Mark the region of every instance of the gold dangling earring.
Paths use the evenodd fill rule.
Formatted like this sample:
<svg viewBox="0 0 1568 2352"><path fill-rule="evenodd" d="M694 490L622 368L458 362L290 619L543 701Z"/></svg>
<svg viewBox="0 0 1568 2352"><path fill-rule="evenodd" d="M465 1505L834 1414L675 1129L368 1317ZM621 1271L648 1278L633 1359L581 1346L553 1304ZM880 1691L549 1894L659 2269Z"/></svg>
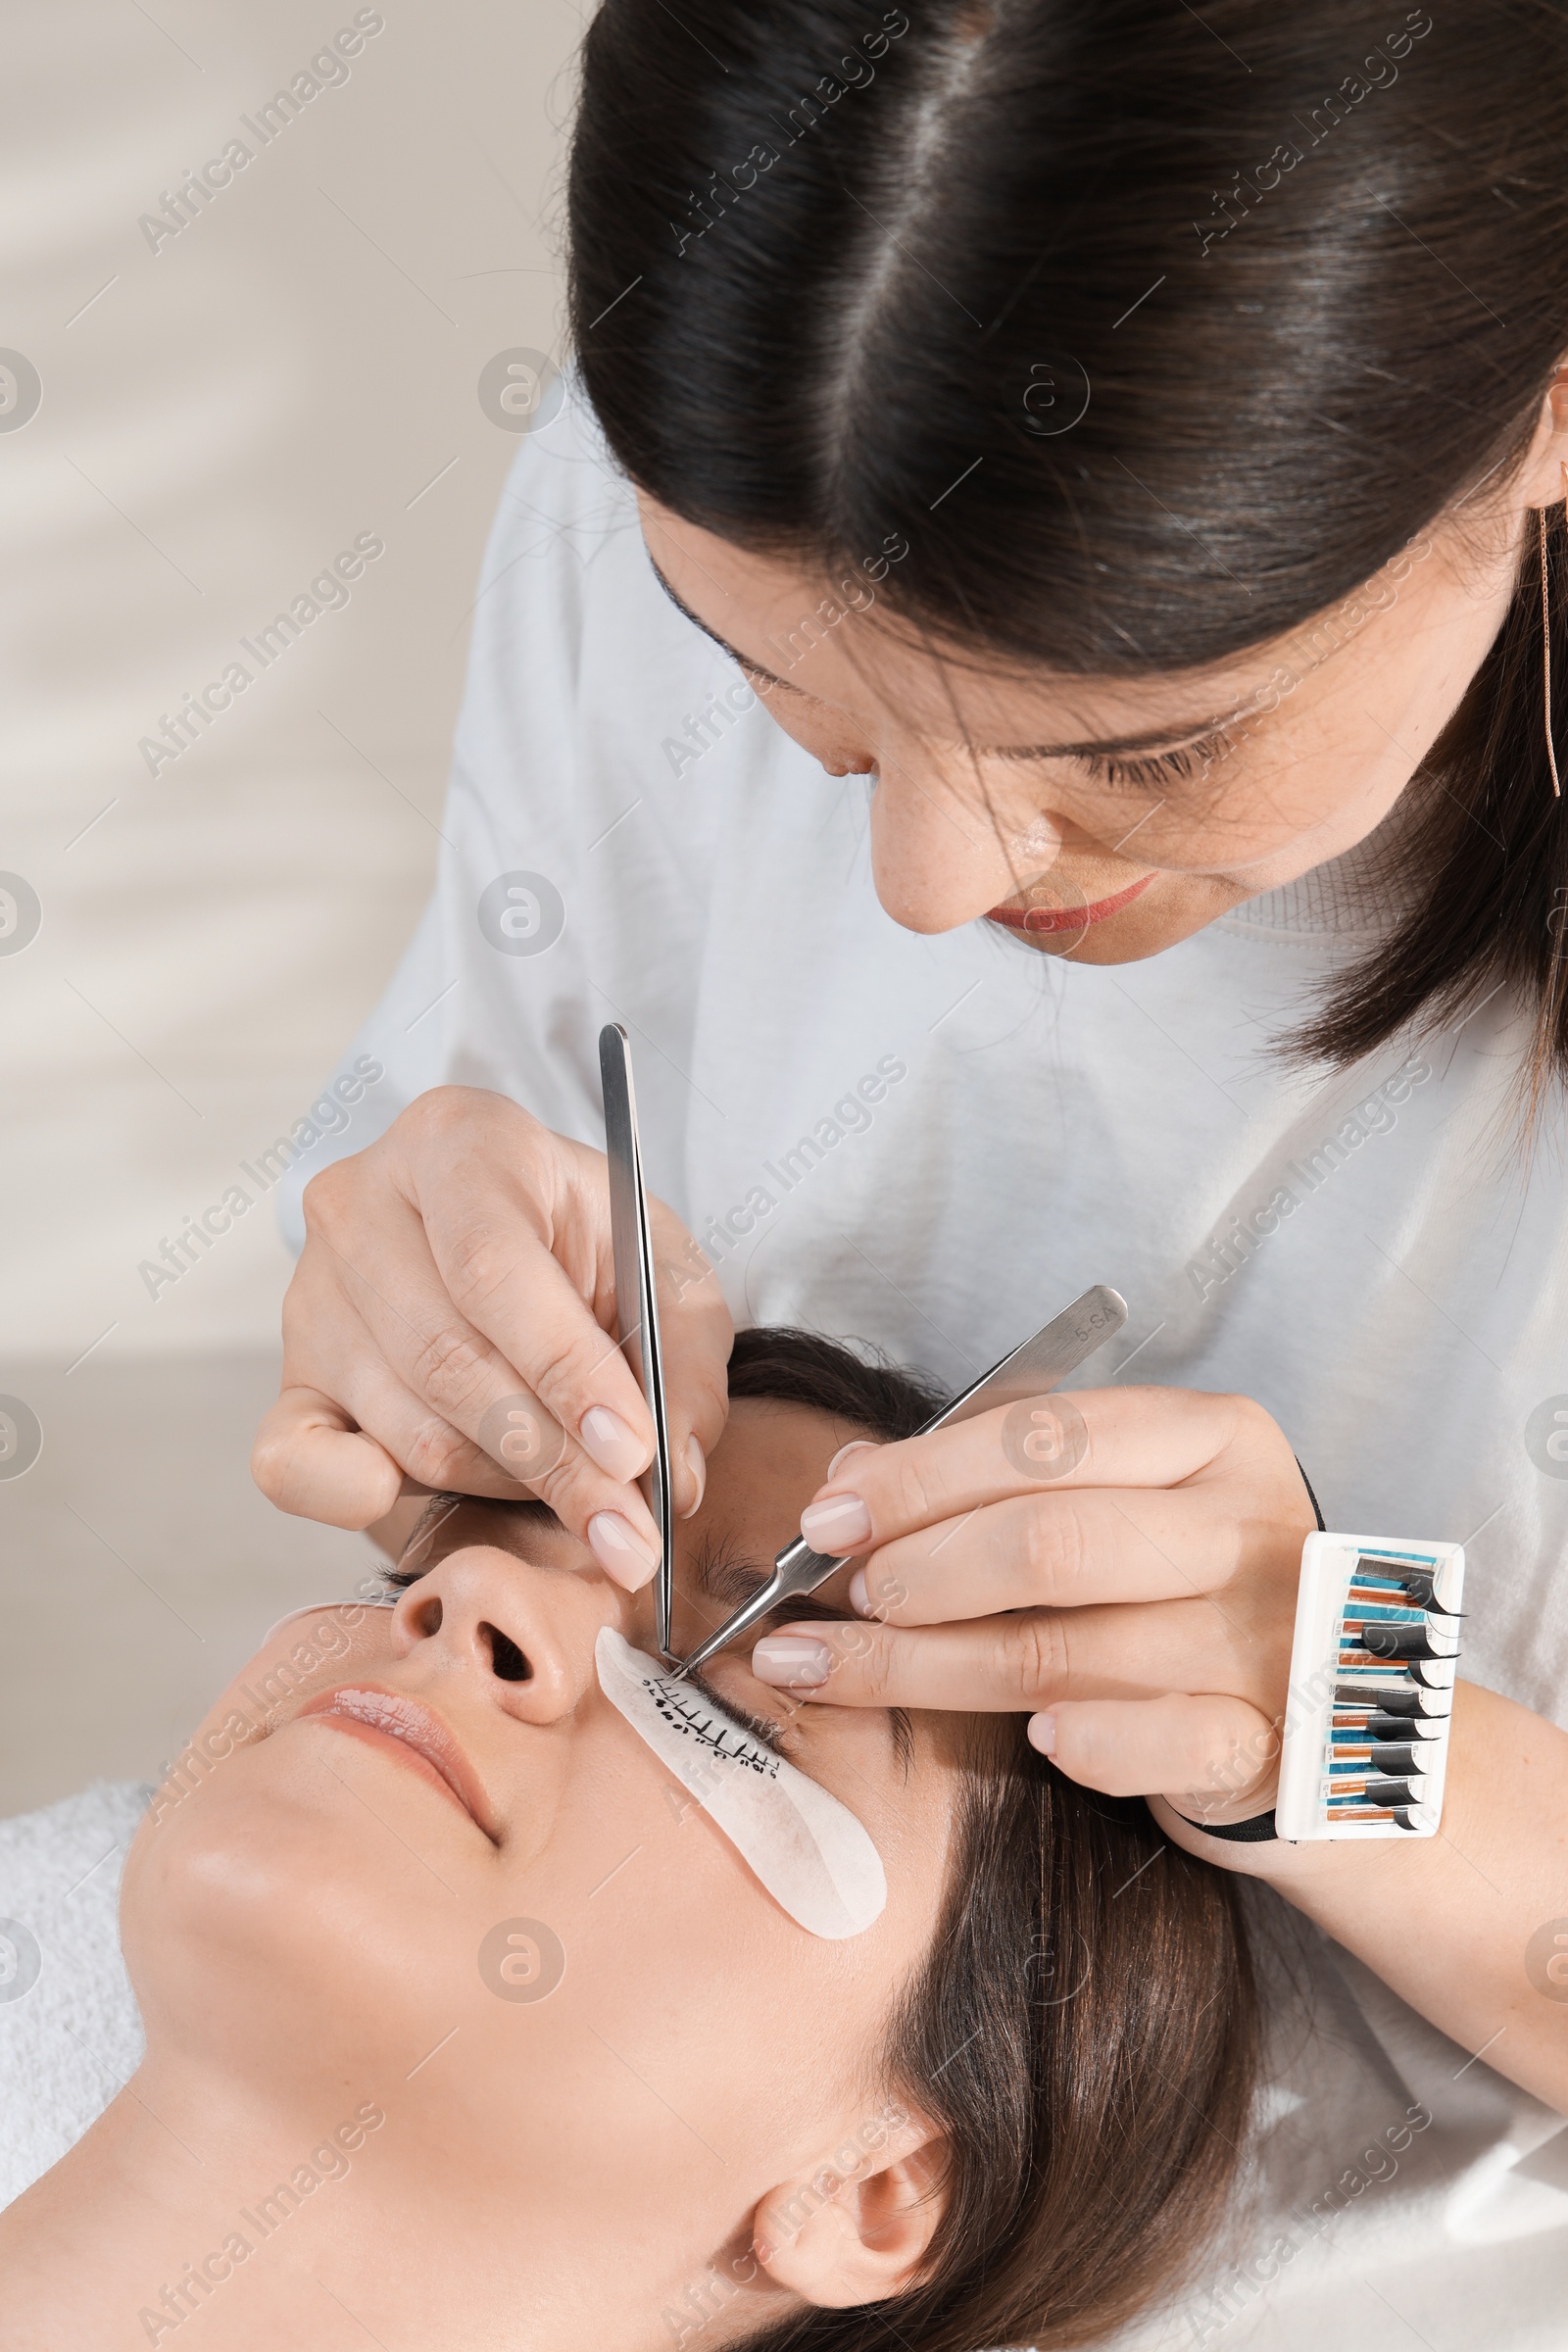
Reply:
<svg viewBox="0 0 1568 2352"><path fill-rule="evenodd" d="M1554 798L1562 798L1553 735L1551 688L1551 655L1548 548L1548 507L1539 511L1540 557L1543 627L1543 668L1545 740ZM1547 394L1554 435L1568 431L1568 368L1558 368ZM1559 468L1565 506L1565 518L1568 518L1568 463L1559 463Z"/></svg>
<svg viewBox="0 0 1568 2352"><path fill-rule="evenodd" d="M1562 797L1553 738L1551 688L1551 653L1547 544L1547 509L1539 510L1541 583L1543 622L1544 726L1545 740L1554 797Z"/></svg>

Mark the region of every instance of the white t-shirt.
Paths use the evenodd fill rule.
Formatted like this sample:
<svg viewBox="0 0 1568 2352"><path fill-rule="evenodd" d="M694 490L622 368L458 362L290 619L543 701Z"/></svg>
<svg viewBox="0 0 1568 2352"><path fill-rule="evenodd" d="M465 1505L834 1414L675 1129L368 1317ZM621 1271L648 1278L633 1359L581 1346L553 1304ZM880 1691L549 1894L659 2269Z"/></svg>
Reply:
<svg viewBox="0 0 1568 2352"><path fill-rule="evenodd" d="M1568 1192L1556 1107L1523 1166L1510 1117L1523 1024L1500 993L1455 1031L1392 1046L1349 1074L1304 1079L1266 1053L1335 966L1370 948L1399 892L1385 834L1147 961L1103 968L1046 958L981 921L930 939L902 930L878 906L868 864L865 780L830 778L772 723L731 662L665 599L646 558L629 492L576 398L522 444L486 555L436 894L383 1001L348 1053L384 1064L352 1123L282 1181L283 1220L298 1246L302 1182L332 1152L359 1149L420 1091L448 1081L500 1090L571 1137L602 1143L596 1033L613 1017L631 1033L649 1180L704 1243L739 1322L791 1322L869 1341L959 1387L1094 1281L1127 1297L1128 1326L1070 1385L1148 1381L1251 1394L1289 1434L1333 1527L1466 1543L1466 1672L1568 1725ZM1377 2258L1379 2285L1438 2344L1560 2345L1568 2255L1568 2128L1422 2022L1344 1958L1329 1966L1340 2017L1265 2138L1263 2194L1314 2201L1414 2101L1436 2116L1393 2177L1231 2299L1227 2342L1314 2347L1347 2317L1347 2266Z"/></svg>

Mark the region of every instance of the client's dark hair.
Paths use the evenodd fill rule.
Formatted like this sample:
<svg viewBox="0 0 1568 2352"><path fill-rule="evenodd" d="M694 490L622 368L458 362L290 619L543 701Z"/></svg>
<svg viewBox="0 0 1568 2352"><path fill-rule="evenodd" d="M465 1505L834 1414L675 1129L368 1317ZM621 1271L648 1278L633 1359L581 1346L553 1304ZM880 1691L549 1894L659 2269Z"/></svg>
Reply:
<svg viewBox="0 0 1568 2352"><path fill-rule="evenodd" d="M1395 0L605 0L589 25L568 193L572 334L587 392L619 465L666 508L744 548L785 555L956 646L1071 672L1151 674L1220 661L1319 615L1315 653L1355 634L1358 608L1336 610L1441 514L1505 482L1530 441L1568 321L1568 23L1555 0L1465 0L1430 11ZM1399 851L1412 901L1377 953L1340 974L1306 1045L1348 1061L1417 1019L1467 1009L1504 980L1536 1014L1536 1078L1568 1071L1568 800L1554 800L1542 713L1543 598L1530 541L1507 618L1411 788L1415 826ZM1568 628L1557 620L1549 653L1555 710L1568 710ZM1549 532L1556 612L1568 610L1563 530ZM785 639L785 664L822 624L808 613Z"/></svg>
<svg viewBox="0 0 1568 2352"><path fill-rule="evenodd" d="M1165 1840L1142 1801L1108 1798L1074 1785L1026 1742L1021 1717L968 1718L962 1736L965 1790L945 1909L929 1956L894 2008L887 2061L892 2088L939 2128L948 2146L944 2216L920 2282L896 2300L860 2309L810 2311L746 2340L754 2352L977 2352L977 2346L1072 2346L1103 2336L1175 2279L1217 2218L1244 2143L1256 2067L1257 2005L1238 1883ZM762 1328L739 1333L728 1372L731 1396L794 1401L833 1415L846 1430L892 1442L914 1434L937 1401L908 1375L807 1332Z"/></svg>

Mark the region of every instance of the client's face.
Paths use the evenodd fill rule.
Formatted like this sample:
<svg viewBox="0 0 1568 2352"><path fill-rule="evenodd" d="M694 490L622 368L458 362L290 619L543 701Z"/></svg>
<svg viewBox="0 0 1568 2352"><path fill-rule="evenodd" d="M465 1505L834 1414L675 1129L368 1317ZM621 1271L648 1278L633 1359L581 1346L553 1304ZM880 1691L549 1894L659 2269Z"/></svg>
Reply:
<svg viewBox="0 0 1568 2352"><path fill-rule="evenodd" d="M459 1504L408 1555L422 1571L392 1609L315 1609L279 1627L209 1714L139 1836L126 1875L122 1931L154 2059L207 2071L274 2119L279 2162L286 2129L326 2137L367 2101L385 2113L333 2196L405 2217L413 2183L443 2292L460 2298L474 2342L544 2276L560 2316L619 2343L671 2341L662 2310L712 2315L715 2341L788 2292L838 2303L891 2291L876 2264L899 2246L898 2182L830 2198L849 2218L800 2227L823 2202L822 2172L867 2180L903 2152L919 2175L918 2123L903 2124L878 2068L892 2004L930 1945L942 1899L958 1773L936 1722L856 1709L799 1707L749 1673L750 1641L710 1667L712 1689L864 1824L887 1871L887 1907L865 1933L829 1942L800 1928L599 1687L594 1641L607 1625L652 1653L652 1594L628 1597L538 1508ZM682 1653L758 1584L848 1430L800 1406L738 1401L714 1456L703 1509L677 1532L675 1647ZM720 2323L709 2269L745 2281L754 2230L777 2258ZM342 1708L318 1703L342 1690L370 1694ZM836 1583L819 1597L846 1615Z"/></svg>

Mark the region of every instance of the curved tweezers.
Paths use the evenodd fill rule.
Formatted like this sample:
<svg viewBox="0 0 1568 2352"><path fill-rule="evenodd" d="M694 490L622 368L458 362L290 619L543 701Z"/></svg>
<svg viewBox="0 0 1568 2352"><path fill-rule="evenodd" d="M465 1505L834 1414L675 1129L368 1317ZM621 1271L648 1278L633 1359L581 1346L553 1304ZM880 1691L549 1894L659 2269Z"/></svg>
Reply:
<svg viewBox="0 0 1568 2352"><path fill-rule="evenodd" d="M1095 1286L1007 1355L926 1423L917 1436L1053 1389L1125 1323L1128 1308L1119 1294L1107 1286ZM680 1667L681 1675L698 1668L787 1599L811 1592L847 1561L814 1552L803 1537L798 1537L776 1556L773 1572L758 1592L694 1649Z"/></svg>

